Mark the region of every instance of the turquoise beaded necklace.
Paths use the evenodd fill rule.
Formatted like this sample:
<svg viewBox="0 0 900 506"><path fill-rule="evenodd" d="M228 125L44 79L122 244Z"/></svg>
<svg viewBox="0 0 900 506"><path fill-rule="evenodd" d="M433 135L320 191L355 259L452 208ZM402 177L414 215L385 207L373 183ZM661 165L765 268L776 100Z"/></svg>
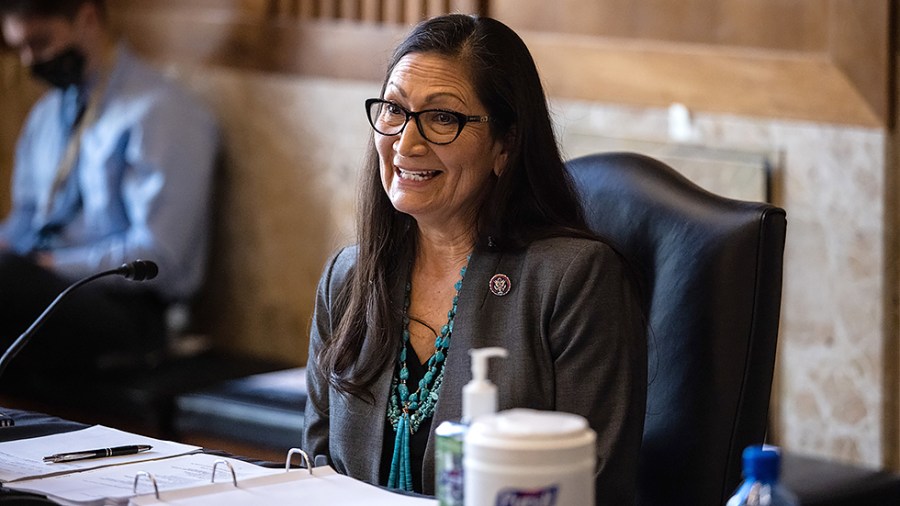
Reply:
<svg viewBox="0 0 900 506"><path fill-rule="evenodd" d="M406 283L403 311L402 344L399 355L399 371L392 381L392 391L388 407L387 416L396 434L389 477L387 486L412 492L412 478L409 443L410 436L417 431L422 421L432 417L442 383L444 371L443 364L450 346L450 340L457 308L459 294L466 271L465 265L460 272L460 278L454 285L456 292L452 301L452 306L448 314L448 320L435 340L435 351L426 364L428 369L419 383L417 391L410 393L406 383L409 373L406 363L407 355L407 347L410 338L408 309L410 304L411 282Z"/></svg>

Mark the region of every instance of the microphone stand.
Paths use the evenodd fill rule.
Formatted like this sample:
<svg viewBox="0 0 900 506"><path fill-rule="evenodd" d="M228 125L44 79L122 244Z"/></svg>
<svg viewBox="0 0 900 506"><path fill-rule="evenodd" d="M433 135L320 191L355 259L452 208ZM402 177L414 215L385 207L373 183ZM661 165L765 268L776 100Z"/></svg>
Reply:
<svg viewBox="0 0 900 506"><path fill-rule="evenodd" d="M9 364L25 346L31 338L57 308L59 302L76 289L99 278L111 275L121 275L131 280L140 281L152 279L158 274L158 266L153 261L136 260L125 264L117 268L97 273L84 278L69 286L59 294L31 325L21 334L3 354L0 358L0 378L2 376ZM0 413L0 428L14 426L14 421L7 416Z"/></svg>

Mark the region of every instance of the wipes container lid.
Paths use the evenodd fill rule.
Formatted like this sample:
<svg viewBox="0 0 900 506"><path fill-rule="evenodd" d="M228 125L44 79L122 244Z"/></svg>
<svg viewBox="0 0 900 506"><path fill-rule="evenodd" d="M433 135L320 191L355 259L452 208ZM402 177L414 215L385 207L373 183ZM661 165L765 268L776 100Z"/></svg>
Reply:
<svg viewBox="0 0 900 506"><path fill-rule="evenodd" d="M570 465L575 462L594 461L596 435L583 416L563 412L545 411L518 408L504 411L478 419L473 423L465 437L465 457L486 464L525 466Z"/></svg>

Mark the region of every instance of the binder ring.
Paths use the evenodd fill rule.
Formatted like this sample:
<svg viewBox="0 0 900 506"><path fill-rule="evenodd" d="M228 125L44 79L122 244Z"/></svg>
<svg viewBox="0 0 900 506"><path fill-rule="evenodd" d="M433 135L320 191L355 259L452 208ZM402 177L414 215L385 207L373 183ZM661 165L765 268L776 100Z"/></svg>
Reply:
<svg viewBox="0 0 900 506"><path fill-rule="evenodd" d="M238 485L235 471L231 463L225 460L218 460L214 462L212 469L211 483L215 483L217 465L222 464L226 465L231 474L233 484L236 488Z"/></svg>
<svg viewBox="0 0 900 506"><path fill-rule="evenodd" d="M303 450L299 448L291 448L287 454L285 465L285 470L286 472L290 470L290 465L293 454L300 454L308 470L309 474L313 475L313 468L310 461L308 454Z"/></svg>
<svg viewBox="0 0 900 506"><path fill-rule="evenodd" d="M150 473L146 471L140 471L136 473L133 484L133 493L137 495L137 490L139 479L143 476L145 476L151 481L156 499L160 499L160 496L157 482L154 476Z"/></svg>

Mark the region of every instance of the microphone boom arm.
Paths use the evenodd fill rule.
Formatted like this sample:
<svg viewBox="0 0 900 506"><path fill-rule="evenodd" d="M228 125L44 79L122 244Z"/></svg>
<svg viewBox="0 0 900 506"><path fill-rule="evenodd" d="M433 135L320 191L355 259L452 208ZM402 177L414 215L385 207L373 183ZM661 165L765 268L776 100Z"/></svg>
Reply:
<svg viewBox="0 0 900 506"><path fill-rule="evenodd" d="M67 287L53 301L41 314L11 345L0 358L0 376L1 378L8 365L24 347L30 339L55 310L59 302L74 290L86 284L99 278L111 275L121 275L129 279L140 281L153 279L159 270L154 262L143 260L137 260L124 264L118 268L97 273L84 278Z"/></svg>

